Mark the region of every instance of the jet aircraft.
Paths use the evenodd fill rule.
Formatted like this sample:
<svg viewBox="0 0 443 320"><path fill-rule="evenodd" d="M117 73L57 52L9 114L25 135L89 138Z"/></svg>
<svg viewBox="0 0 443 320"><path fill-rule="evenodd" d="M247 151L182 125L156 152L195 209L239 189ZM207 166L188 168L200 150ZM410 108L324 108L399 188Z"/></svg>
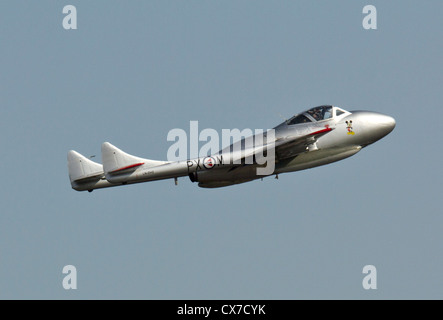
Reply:
<svg viewBox="0 0 443 320"><path fill-rule="evenodd" d="M396 124L393 117L379 113L367 111L347 111L339 107L330 105L322 105L300 113L287 120L275 127L272 139L265 137L261 148L248 149L244 139L242 140L240 154L236 154L232 145L213 155L182 161L162 161L146 159L128 154L107 142L102 143L102 164L97 163L75 151L70 150L67 154L69 177L72 188L78 191L92 191L96 189L167 179L174 179L176 185L178 177L188 176L192 182L197 182L199 187L212 188L228 186L251 181L272 175L278 178L279 174L307 169L327 164L347 158L355 154L365 147L379 140L391 132ZM273 151L275 164L273 171L265 176L257 174L257 168L264 166L253 159L257 152L268 152ZM246 156L253 160L249 163L245 161Z"/></svg>

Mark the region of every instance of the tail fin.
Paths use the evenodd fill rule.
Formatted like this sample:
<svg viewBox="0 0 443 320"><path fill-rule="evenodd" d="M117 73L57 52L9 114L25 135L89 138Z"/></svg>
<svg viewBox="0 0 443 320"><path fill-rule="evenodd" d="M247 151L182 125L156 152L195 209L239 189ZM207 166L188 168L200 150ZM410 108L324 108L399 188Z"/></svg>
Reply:
<svg viewBox="0 0 443 320"><path fill-rule="evenodd" d="M102 155L103 168L106 175L111 174L118 174L123 172L127 172L131 170L135 170L139 166L145 165L149 167L153 167L167 163L166 161L159 161L146 159L130 155L126 153L114 146L108 142L104 142L101 149Z"/></svg>
<svg viewBox="0 0 443 320"><path fill-rule="evenodd" d="M69 177L71 182L71 184L76 181L86 180L96 178L100 178L103 174L103 167L101 164L94 162L75 151L69 151L67 156L68 164Z"/></svg>

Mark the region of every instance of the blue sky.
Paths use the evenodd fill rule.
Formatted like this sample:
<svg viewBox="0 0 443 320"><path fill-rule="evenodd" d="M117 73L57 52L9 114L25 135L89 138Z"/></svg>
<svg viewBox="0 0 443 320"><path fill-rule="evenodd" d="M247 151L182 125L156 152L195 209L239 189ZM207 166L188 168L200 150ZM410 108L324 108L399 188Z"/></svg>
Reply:
<svg viewBox="0 0 443 320"><path fill-rule="evenodd" d="M442 1L423 1L156 1L68 1L5 1L0 4L1 77L0 86L2 153L0 195L0 299L325 299L440 299L443 282L441 191L441 136L443 65L443 42ZM132 155L153 159L165 159L170 144L166 136L173 127L189 130L189 120L199 120L199 128L271 128L302 110L321 104L333 104L348 110L370 110L392 115L398 126L388 136L349 159L325 166L231 187L211 190L201 189L183 177L177 186L170 180L99 190L89 193L72 191L67 174L66 153L72 149L100 160L100 143L108 141ZM369 263L377 268L377 290L362 289L362 268ZM64 30L62 7L70 4L77 8L78 30ZM364 30L362 8L369 3L377 7L377 30ZM77 268L78 290L64 290L62 268L71 264Z"/></svg>

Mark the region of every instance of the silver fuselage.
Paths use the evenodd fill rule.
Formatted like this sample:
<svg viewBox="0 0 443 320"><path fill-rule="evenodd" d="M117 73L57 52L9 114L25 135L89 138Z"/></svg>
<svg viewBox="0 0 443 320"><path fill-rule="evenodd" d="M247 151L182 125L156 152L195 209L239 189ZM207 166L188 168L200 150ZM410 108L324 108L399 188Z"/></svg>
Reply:
<svg viewBox="0 0 443 320"><path fill-rule="evenodd" d="M391 132L396 124L394 118L377 112L361 111L355 111L349 112L334 106L320 106L297 115L274 128L275 141L290 141L286 146L276 147L275 167L272 173L266 176L307 169L327 164L347 158L355 154L365 147L379 140ZM68 152L68 162L71 184L74 189L81 191L144 182L188 176L192 182L197 182L200 187L212 188L227 186L259 179L265 176L257 174L257 169L260 165L255 163L249 164L235 165L228 161L226 155L222 156L218 153L211 156L174 162L149 160L129 155L106 142L102 146L102 156L103 166L88 160L74 151ZM314 111L323 110L322 118L314 118ZM290 142L297 142L297 147L292 148ZM94 167L88 176L88 167ZM207 165L208 158L211 158L211 166ZM300 119L306 122L299 124Z"/></svg>
<svg viewBox="0 0 443 320"><path fill-rule="evenodd" d="M365 111L353 111L349 114L344 114L335 118L319 121L315 123L305 124L287 125L285 122L275 127L276 137L280 137L290 135L301 135L310 132L319 130L327 126L334 130L319 138L316 143L317 150L300 154L291 159L287 159L277 163L276 173L296 171L310 168L344 159L353 155L363 148L379 140L391 132L395 126L395 120L391 117L380 113ZM353 135L348 133L346 121L352 121L352 129Z"/></svg>

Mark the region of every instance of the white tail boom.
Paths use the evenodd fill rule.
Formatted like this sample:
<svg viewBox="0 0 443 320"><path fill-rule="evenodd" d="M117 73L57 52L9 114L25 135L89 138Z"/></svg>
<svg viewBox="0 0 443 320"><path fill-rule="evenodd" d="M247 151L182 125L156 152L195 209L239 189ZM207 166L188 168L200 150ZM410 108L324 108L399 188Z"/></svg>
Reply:
<svg viewBox="0 0 443 320"><path fill-rule="evenodd" d="M86 190L91 191L95 189L116 186L124 184L142 182L137 179L131 179L133 172L142 167L145 169L161 166L170 162L152 160L134 156L124 152L108 142L102 143L102 159L103 165L95 162L87 158L74 150L68 151L68 166L69 176L72 188L78 191L82 191Z"/></svg>

